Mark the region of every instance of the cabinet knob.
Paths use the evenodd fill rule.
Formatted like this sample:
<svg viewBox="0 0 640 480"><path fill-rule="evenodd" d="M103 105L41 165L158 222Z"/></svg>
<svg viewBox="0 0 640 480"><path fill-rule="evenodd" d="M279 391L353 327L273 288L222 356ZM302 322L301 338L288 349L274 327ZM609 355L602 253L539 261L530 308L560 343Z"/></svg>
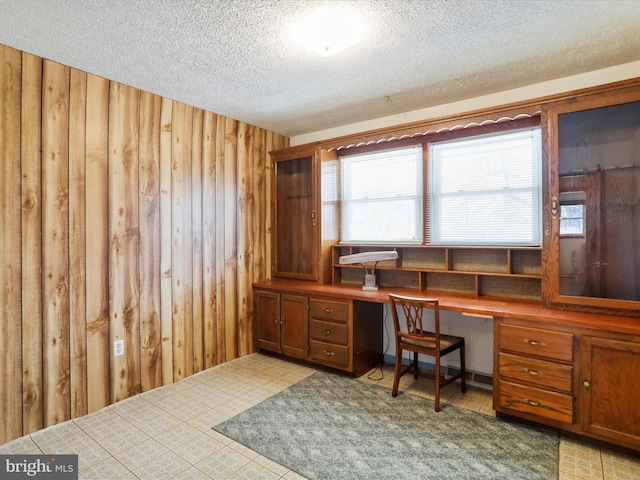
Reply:
<svg viewBox="0 0 640 480"><path fill-rule="evenodd" d="M324 312L328 314L331 313L332 313L332 309L330 308L324 308Z"/></svg>
<svg viewBox="0 0 640 480"><path fill-rule="evenodd" d="M591 387L590 386L590 382L585 380L583 383L583 385L587 388Z"/></svg>
<svg viewBox="0 0 640 480"><path fill-rule="evenodd" d="M324 350L323 353L328 356L333 356L335 355L334 352L326 350Z"/></svg>
<svg viewBox="0 0 640 480"><path fill-rule="evenodd" d="M323 334L328 336L329 335L332 333L331 330L327 329L325 330L323 330Z"/></svg>
<svg viewBox="0 0 640 480"><path fill-rule="evenodd" d="M533 346L544 346L547 344L543 341L539 341L531 340L527 338L523 339L523 342Z"/></svg>
<svg viewBox="0 0 640 480"><path fill-rule="evenodd" d="M525 367L521 370L525 373L527 373L533 376L542 376L545 374L541 371L538 371L530 370L526 367Z"/></svg>

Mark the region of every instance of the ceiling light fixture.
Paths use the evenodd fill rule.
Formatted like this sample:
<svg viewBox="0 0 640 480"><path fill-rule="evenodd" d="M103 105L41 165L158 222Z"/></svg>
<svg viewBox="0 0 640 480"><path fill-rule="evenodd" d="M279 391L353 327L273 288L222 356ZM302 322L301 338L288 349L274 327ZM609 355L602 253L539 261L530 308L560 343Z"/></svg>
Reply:
<svg viewBox="0 0 640 480"><path fill-rule="evenodd" d="M361 40L361 23L359 17L350 11L342 9L330 9L316 12L298 24L294 34L298 42L322 56L328 57L348 48Z"/></svg>

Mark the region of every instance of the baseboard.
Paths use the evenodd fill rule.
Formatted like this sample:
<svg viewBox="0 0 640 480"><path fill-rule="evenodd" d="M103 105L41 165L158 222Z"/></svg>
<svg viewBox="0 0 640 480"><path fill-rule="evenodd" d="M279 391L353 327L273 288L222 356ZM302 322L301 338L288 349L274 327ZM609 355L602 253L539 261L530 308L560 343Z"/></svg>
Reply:
<svg viewBox="0 0 640 480"><path fill-rule="evenodd" d="M493 375L466 369L466 381L469 383L479 387L491 390L493 383ZM460 372L459 368L448 366L441 367L442 372L447 377L452 376ZM432 371L435 371L435 364L420 361L418 362L419 368ZM384 360L385 363L393 367L395 364L395 356L385 355ZM407 363L409 359L405 359L405 363Z"/></svg>

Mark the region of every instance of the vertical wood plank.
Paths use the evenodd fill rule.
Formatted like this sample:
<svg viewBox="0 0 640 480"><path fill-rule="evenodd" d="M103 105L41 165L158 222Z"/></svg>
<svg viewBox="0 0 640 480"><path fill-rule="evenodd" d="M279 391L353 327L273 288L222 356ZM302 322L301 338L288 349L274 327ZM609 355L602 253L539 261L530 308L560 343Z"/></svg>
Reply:
<svg viewBox="0 0 640 480"><path fill-rule="evenodd" d="M85 415L88 411L87 394L86 308L86 262L85 241L86 231L85 208L85 142L87 74L71 68L70 77L69 135L69 256L70 364L71 416L74 418Z"/></svg>
<svg viewBox="0 0 640 480"><path fill-rule="evenodd" d="M42 277L41 236L42 213L41 208L41 116L42 74L43 62L41 58L23 52L22 59L22 113L21 117L22 139L22 278L22 331L23 413L23 434L28 434L43 428L43 371L42 367L43 349L42 343L43 327L43 316L41 286Z"/></svg>
<svg viewBox="0 0 640 480"><path fill-rule="evenodd" d="M172 312L174 379L176 381L193 374L193 325L191 321L192 309L192 261L193 257L191 249L191 201L190 192L193 115L193 108L179 102L174 102L172 124L172 179L171 191L172 205L171 210L172 232L172 293L173 303Z"/></svg>
<svg viewBox="0 0 640 480"><path fill-rule="evenodd" d="M124 355L111 357L112 403L121 400L141 391L139 305L138 248L138 127L139 90L111 81L110 90L109 148L109 205L110 273L109 295L110 301L110 341L124 340Z"/></svg>
<svg viewBox="0 0 640 480"><path fill-rule="evenodd" d="M273 208L274 200L272 194L272 185L271 178L273 178L273 171L272 167L273 163L269 152L275 149L273 132L268 131L266 134L266 146L267 156L265 162L265 174L267 178L265 185L265 193L263 197L266 209L267 209L265 219L266 226L265 248L268 253L266 260L266 266L265 279L269 281L272 277L272 257L271 253L273 250L272 242L273 232Z"/></svg>
<svg viewBox="0 0 640 480"><path fill-rule="evenodd" d="M252 281L262 281L267 278L268 256L267 244L266 240L269 235L267 217L269 211L266 200L267 195L266 185L268 181L266 174L266 159L268 155L266 148L267 132L263 129L255 128L252 157L253 165L253 183L251 189L254 197L253 252L253 272ZM253 290L249 290L251 313L250 326L251 336L248 353L256 351L255 340L255 313L253 309Z"/></svg>
<svg viewBox="0 0 640 480"><path fill-rule="evenodd" d="M0 377L2 384L0 399L0 445L22 434L21 316L21 240L20 225L21 221L20 188L20 127L21 69L21 52L0 45L0 216L3 222L3 232L0 245L0 334L3 341L0 341Z"/></svg>
<svg viewBox="0 0 640 480"><path fill-rule="evenodd" d="M108 186L108 163L109 83L106 79L88 74L87 85L85 146L86 150L85 182L86 244L86 298L87 362L87 400L89 412L95 412L110 403L110 355L109 332L109 309Z"/></svg>
<svg viewBox="0 0 640 480"><path fill-rule="evenodd" d="M263 129L255 128L254 149L252 153L252 157L254 164L254 172L252 190L254 197L254 207L255 211L254 226L254 270L253 281L261 281L267 279L267 246L266 239L269 234L268 212L267 203L267 191L266 186L268 182L266 165L267 151L267 132Z"/></svg>
<svg viewBox="0 0 640 480"><path fill-rule="evenodd" d="M42 140L42 151L43 229L42 233L44 333L44 409L45 427L70 419L70 348L69 325L69 253L68 249L69 233L68 213L69 165L68 140L69 130L69 90L70 68L45 60L43 73Z"/></svg>
<svg viewBox="0 0 640 480"><path fill-rule="evenodd" d="M265 205L267 209L265 222L267 234L265 240L265 247L268 254L266 261L266 275L265 279L270 280L272 277L272 268L273 270L272 260L273 244L272 246L273 230L274 201L272 193L272 183L271 179L274 178L273 173L273 162L270 153L274 149L274 139L275 133L268 131L266 135L266 147L267 155L265 163L265 172L267 179L265 186L265 195L264 197Z"/></svg>
<svg viewBox="0 0 640 480"><path fill-rule="evenodd" d="M216 353L217 340L216 317L216 217L216 166L215 159L217 115L205 111L203 125L203 165L202 169L203 175L202 183L203 247L203 272L204 278L203 282L204 296L203 302L204 340L204 355L205 369L217 364L218 360Z"/></svg>
<svg viewBox="0 0 640 480"><path fill-rule="evenodd" d="M253 309L251 300L252 296L254 237L254 225L255 209L253 191L253 139L254 127L239 121L237 139L237 218L237 293L237 300L238 308L237 315L238 355L242 356L251 352L253 339L252 324Z"/></svg>
<svg viewBox="0 0 640 480"><path fill-rule="evenodd" d="M203 149L203 110L194 108L193 117L192 163L191 178L191 213L192 235L192 293L193 355L193 373L201 371L204 367L204 350L203 335L204 331L203 316L203 289L202 214L202 171Z"/></svg>
<svg viewBox="0 0 640 480"><path fill-rule="evenodd" d="M161 97L142 91L140 101L140 133L139 158L140 192L139 196L140 240L140 329L141 351L141 370L142 390L146 391L162 385L161 333L160 260L160 131Z"/></svg>
<svg viewBox="0 0 640 480"><path fill-rule="evenodd" d="M231 200L225 202L224 219L224 294L225 314L224 318L225 326L225 359L230 360L238 357L238 340L237 317L238 313L237 296L237 250L238 246L237 225L237 155L238 133L238 121L226 117L225 134L224 167L224 197Z"/></svg>
<svg viewBox="0 0 640 480"><path fill-rule="evenodd" d="M172 130L173 102L163 97L161 105L160 162L160 230L161 300L161 324L162 342L161 346L162 358L162 383L165 385L173 383L173 342L172 319L172 244L171 239L172 231L171 212L172 204L171 200L172 156Z"/></svg>
<svg viewBox="0 0 640 480"><path fill-rule="evenodd" d="M0 242L0 338L16 338L17 342L0 342L0 443L100 408L135 393L178 380L200 370L252 351L251 282L269 274L269 258L260 252L268 251L269 205L258 205L270 192L261 193L262 166L268 149L285 147L285 138L239 122L128 87L0 45L0 214L4 224ZM125 339L125 356L112 358L112 339Z"/></svg>
<svg viewBox="0 0 640 480"><path fill-rule="evenodd" d="M216 306L215 310L216 316L216 355L218 364L226 361L227 357L226 351L225 294L225 212L226 197L224 172L225 168L226 126L227 121L226 117L218 116L215 144L215 190L216 194L215 207L215 290Z"/></svg>

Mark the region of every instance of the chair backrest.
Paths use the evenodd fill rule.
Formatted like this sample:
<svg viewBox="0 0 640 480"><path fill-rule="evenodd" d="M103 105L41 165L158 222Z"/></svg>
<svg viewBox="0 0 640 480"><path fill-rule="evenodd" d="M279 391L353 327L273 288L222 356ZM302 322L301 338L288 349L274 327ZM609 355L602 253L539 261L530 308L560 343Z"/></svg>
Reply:
<svg viewBox="0 0 640 480"><path fill-rule="evenodd" d="M391 303L392 316L394 324L394 328L396 337L399 333L404 336L410 336L418 331L424 331L423 324L423 314L425 310L432 310L434 313L434 330L428 329L435 334L433 340L438 346L440 338L439 304L437 299L406 296L391 294L389 296ZM399 314L399 309L402 309L406 322L401 321ZM426 340L423 336L421 340Z"/></svg>

